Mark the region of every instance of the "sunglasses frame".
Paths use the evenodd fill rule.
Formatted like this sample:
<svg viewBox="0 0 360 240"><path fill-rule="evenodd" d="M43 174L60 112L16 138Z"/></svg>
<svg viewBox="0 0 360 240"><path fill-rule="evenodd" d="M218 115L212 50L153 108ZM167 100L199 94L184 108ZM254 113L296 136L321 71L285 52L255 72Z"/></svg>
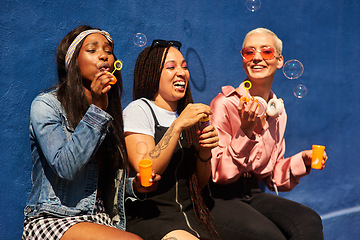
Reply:
<svg viewBox="0 0 360 240"><path fill-rule="evenodd" d="M152 48L156 46L161 46L166 47L170 46L177 47L179 51L182 46L182 43L178 41L172 40L169 41L161 39L154 39L152 43L151 48Z"/></svg>
<svg viewBox="0 0 360 240"><path fill-rule="evenodd" d="M264 47L259 50L256 49L252 47L245 48L241 49L240 54L241 52L241 55L245 61L249 62L250 61L255 57L257 51L258 52L259 52L261 56L264 60L271 60L275 58L275 52L279 52L274 48L269 46L270 47ZM255 53L253 54L252 58L248 60L244 57L243 52L244 49L253 49ZM268 59L263 56L262 51L265 49L272 49L274 50L273 55L273 57Z"/></svg>

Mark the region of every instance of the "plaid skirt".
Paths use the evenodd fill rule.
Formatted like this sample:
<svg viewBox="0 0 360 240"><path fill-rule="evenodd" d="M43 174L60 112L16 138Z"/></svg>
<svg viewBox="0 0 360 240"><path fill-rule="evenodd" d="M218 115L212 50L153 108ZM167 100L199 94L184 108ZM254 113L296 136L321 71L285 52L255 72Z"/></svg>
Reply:
<svg viewBox="0 0 360 240"><path fill-rule="evenodd" d="M74 225L78 223L85 222L90 222L116 228L113 224L109 216L105 211L102 200L96 202L95 206L95 210L93 215L87 215L68 217L59 217L48 214L42 214L38 217L26 218L24 222L24 229L22 237L22 240L30 239L39 240L46 239L55 240L59 240L68 229Z"/></svg>

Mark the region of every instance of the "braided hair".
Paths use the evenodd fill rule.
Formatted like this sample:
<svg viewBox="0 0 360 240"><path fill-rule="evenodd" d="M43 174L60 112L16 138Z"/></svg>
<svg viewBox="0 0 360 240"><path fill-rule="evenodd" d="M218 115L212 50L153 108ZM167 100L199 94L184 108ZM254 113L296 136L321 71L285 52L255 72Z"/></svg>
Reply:
<svg viewBox="0 0 360 240"><path fill-rule="evenodd" d="M133 100L142 98L146 98L152 101L159 90L160 78L169 49L172 46L161 46L155 45L144 49L139 55L137 59L134 72L133 91ZM204 202L195 171L195 163L192 167L192 174L189 180L190 195L194 211L202 227L208 230L211 235L215 234L218 235L211 221L211 216L209 210ZM193 126L184 130L186 138L192 152L192 156L196 157L199 147L197 130L200 129L199 122ZM189 84L188 84L183 98L178 101L177 110L179 116L189 103L193 103L193 100ZM191 162L196 163L196 160Z"/></svg>

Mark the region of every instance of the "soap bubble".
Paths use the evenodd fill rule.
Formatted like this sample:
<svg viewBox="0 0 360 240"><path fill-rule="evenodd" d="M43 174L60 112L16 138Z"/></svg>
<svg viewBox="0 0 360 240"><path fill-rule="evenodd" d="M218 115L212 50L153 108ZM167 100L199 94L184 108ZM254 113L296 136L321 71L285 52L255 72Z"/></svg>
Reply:
<svg viewBox="0 0 360 240"><path fill-rule="evenodd" d="M289 79L296 79L300 77L303 73L304 69L303 64L299 61L294 59L286 62L283 67L283 72L286 78L287 77Z"/></svg>
<svg viewBox="0 0 360 240"><path fill-rule="evenodd" d="M146 45L147 41L147 39L145 35L141 33L136 33L133 38L133 40L134 44L140 47L142 47Z"/></svg>
<svg viewBox="0 0 360 240"><path fill-rule="evenodd" d="M258 10L259 8L260 10L261 5L261 1L259 0L246 0L246 6L249 11L254 12Z"/></svg>
<svg viewBox="0 0 360 240"><path fill-rule="evenodd" d="M293 92L295 96L296 97L300 99L301 98L305 97L307 93L307 89L305 85L301 84L299 84L295 86L293 90Z"/></svg>

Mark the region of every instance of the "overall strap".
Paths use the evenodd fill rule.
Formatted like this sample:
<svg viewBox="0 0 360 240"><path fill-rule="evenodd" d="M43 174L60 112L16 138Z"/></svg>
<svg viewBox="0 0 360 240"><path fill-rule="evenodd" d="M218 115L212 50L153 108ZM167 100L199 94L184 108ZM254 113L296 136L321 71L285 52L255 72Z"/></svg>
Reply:
<svg viewBox="0 0 360 240"><path fill-rule="evenodd" d="M151 111L153 118L155 122L155 126L158 127L160 127L160 125L152 108L148 102L146 100L142 99L141 100L143 101L148 105Z"/></svg>

